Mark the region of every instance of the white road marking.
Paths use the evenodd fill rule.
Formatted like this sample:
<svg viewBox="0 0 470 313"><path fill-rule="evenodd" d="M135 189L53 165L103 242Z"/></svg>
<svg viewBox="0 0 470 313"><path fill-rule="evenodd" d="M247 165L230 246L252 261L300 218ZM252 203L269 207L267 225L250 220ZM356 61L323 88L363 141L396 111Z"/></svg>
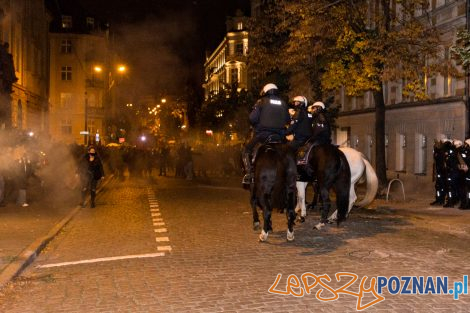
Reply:
<svg viewBox="0 0 470 313"><path fill-rule="evenodd" d="M158 246L157 249L159 251L170 251L172 250L171 246Z"/></svg>
<svg viewBox="0 0 470 313"><path fill-rule="evenodd" d="M153 218L152 221L155 222L159 222L163 221L163 218Z"/></svg>
<svg viewBox="0 0 470 313"><path fill-rule="evenodd" d="M157 233L160 233L167 232L167 229L165 228L158 228L156 229L153 230Z"/></svg>
<svg viewBox="0 0 470 313"><path fill-rule="evenodd" d="M168 242L169 240L169 238L167 237L156 237L156 241L159 242Z"/></svg>
<svg viewBox="0 0 470 313"><path fill-rule="evenodd" d="M152 212L159 212L159 209L157 208L153 208L149 210Z"/></svg>
<svg viewBox="0 0 470 313"><path fill-rule="evenodd" d="M132 259L145 258L150 258L163 256L166 254L164 253L161 252L157 253L146 254L136 255L129 255L123 256L109 257L92 259L69 262L65 262L52 264L40 265L36 267L38 268L46 268L57 267L73 265L86 264L94 263L105 262L120 260Z"/></svg>
<svg viewBox="0 0 470 313"><path fill-rule="evenodd" d="M163 226L166 224L163 222L156 222L154 221L153 225L156 226Z"/></svg>
<svg viewBox="0 0 470 313"><path fill-rule="evenodd" d="M162 213L151 213L151 216L157 216L157 217L162 215L160 214Z"/></svg>

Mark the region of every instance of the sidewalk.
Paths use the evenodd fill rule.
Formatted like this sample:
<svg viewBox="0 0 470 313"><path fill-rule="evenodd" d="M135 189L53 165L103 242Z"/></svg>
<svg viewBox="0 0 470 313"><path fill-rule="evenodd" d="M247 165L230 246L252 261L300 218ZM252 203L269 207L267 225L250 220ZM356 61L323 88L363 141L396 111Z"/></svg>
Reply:
<svg viewBox="0 0 470 313"><path fill-rule="evenodd" d="M78 204L80 200L80 191L75 190L65 195L57 195L53 193L41 196L35 195L30 195L30 202L28 207L20 207L10 200L5 207L0 207L0 291L12 279L21 273L28 265L32 263L49 241L53 239L81 208ZM109 177L100 185L99 190L109 183L112 177Z"/></svg>

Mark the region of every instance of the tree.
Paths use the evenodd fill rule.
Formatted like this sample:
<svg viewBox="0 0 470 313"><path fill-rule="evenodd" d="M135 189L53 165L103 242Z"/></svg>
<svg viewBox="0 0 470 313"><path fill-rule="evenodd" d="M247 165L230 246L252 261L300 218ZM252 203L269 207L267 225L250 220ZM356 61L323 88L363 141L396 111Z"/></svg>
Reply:
<svg viewBox="0 0 470 313"><path fill-rule="evenodd" d="M237 83L229 86L227 85L217 93L210 94L208 99L203 102L201 109L198 113L197 118L197 122L201 129L210 129L217 132L224 132L227 134L231 132L237 133L238 137L244 138L246 135L249 128L248 119L248 113L254 103L251 93L245 90L238 91Z"/></svg>
<svg viewBox="0 0 470 313"><path fill-rule="evenodd" d="M453 56L457 61L457 63L461 65L465 71L466 77L466 90L469 90L470 78L470 32L467 30L462 30L457 33L457 37L456 44L452 46L450 50ZM470 138L470 98L467 93L466 102L466 125L465 138Z"/></svg>
<svg viewBox="0 0 470 313"><path fill-rule="evenodd" d="M429 2L425 0L403 0L399 1L383 0L370 1L364 0L323 1L293 0L279 0L275 2L279 16L290 16L292 20L276 25L275 34L287 34L282 43L276 43L283 52L277 52L277 68L285 72L304 71L310 79L309 83L318 95L343 88L347 95L356 96L368 91L372 91L375 102L375 122L376 170L382 190L387 184L385 156L385 104L383 94L383 85L390 81L402 81L404 85L404 94L413 99L422 99L426 97L424 85L424 75L430 75L442 70L439 65L446 64L434 60L439 58L439 39L427 13ZM261 29L259 36L271 36ZM264 57L275 57L267 52ZM253 49L257 54L261 51Z"/></svg>

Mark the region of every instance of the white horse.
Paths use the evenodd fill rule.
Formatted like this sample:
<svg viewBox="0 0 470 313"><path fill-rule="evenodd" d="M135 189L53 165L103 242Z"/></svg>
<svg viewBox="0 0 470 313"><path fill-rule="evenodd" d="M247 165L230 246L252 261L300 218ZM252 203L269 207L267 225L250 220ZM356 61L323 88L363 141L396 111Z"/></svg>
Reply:
<svg viewBox="0 0 470 313"><path fill-rule="evenodd" d="M351 171L351 184L349 200L348 215L354 204L358 207L364 207L371 203L375 198L378 187L378 180L375 171L369 162L361 152L349 147L340 147L339 149L345 154ZM305 190L308 182L297 181L296 185L298 194L296 212L300 212L301 219L306 217ZM355 190L355 185L363 175L365 170L367 190L363 199L355 204L357 197ZM337 213L336 210L329 216L328 220L332 222L336 219ZM315 226L318 229L322 227L321 223Z"/></svg>

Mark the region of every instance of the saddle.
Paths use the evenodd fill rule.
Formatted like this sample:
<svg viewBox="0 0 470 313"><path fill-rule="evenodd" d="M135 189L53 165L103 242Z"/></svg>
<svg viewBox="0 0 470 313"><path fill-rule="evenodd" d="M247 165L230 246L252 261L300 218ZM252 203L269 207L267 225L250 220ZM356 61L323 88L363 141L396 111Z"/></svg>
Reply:
<svg viewBox="0 0 470 313"><path fill-rule="evenodd" d="M273 145L275 144L279 144L283 143L282 137L280 135L276 134L271 134L271 135L267 137L265 141L262 143L257 143L254 148L253 151L252 160L251 158L251 163L254 164L258 152L261 147L266 147L266 149L274 149Z"/></svg>

